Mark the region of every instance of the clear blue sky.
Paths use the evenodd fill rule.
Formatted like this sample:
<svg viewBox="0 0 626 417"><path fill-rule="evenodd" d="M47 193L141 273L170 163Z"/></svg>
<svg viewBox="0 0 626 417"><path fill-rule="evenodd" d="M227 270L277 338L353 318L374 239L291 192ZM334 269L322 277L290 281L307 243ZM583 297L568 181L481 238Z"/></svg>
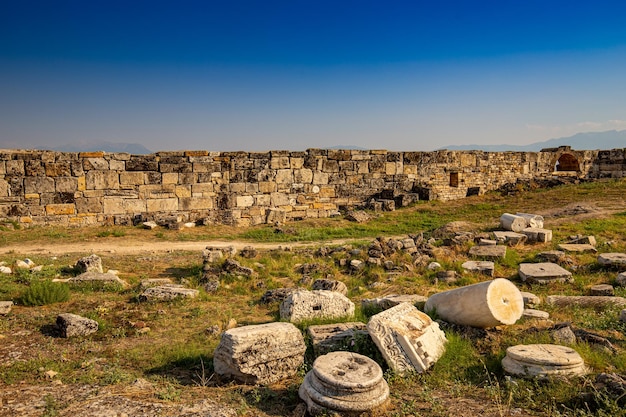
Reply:
<svg viewBox="0 0 626 417"><path fill-rule="evenodd" d="M626 1L499 0L495 1L350 1L346 0L226 1L70 1L0 0L0 147L49 148L68 143L101 141L139 143L154 151L182 149L239 150L301 149L345 145L396 150L429 150L453 144L524 144L581 132L626 129Z"/></svg>

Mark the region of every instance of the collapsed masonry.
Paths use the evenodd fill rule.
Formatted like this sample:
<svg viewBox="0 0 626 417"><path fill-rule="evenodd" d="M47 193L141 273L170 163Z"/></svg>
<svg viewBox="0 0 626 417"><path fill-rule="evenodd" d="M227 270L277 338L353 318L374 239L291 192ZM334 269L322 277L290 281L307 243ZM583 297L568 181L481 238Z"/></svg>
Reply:
<svg viewBox="0 0 626 417"><path fill-rule="evenodd" d="M330 216L353 207L368 207L379 210L389 210L421 200L451 200L509 187L519 182L613 178L626 177L626 150L576 151L562 147L538 152L493 152L471 151L393 152L382 150L330 150L310 149L304 152L274 151L261 153L190 151L160 152L148 155L95 152L70 153L32 150L0 150L0 220L16 222L26 226L33 224L53 224L75 226L102 224L128 225L148 221L164 224L187 222L229 224L242 226Z"/></svg>

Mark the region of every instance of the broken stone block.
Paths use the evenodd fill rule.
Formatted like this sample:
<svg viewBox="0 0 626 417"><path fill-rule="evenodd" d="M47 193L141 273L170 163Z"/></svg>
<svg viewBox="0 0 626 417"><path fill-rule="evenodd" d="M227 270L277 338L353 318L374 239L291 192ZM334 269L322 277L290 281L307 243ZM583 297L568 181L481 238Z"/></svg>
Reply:
<svg viewBox="0 0 626 417"><path fill-rule="evenodd" d="M544 227L544 219L542 216L534 214L524 213L517 213L514 215L524 218L526 222L527 227L536 228L540 228L540 229Z"/></svg>
<svg viewBox="0 0 626 417"><path fill-rule="evenodd" d="M514 246L519 244L523 244L527 240L527 236L524 234L511 231L494 231L493 233L496 241L501 242L499 243L504 243L510 246Z"/></svg>
<svg viewBox="0 0 626 417"><path fill-rule="evenodd" d="M86 272L66 280L58 280L56 279L52 281L65 281L71 284L89 283L96 284L116 284L120 285L125 288L129 286L127 282L121 279L117 275L110 273Z"/></svg>
<svg viewBox="0 0 626 417"><path fill-rule="evenodd" d="M86 257L81 258L76 262L75 269L81 273L90 272L103 273L103 270L101 258L97 255L93 254Z"/></svg>
<svg viewBox="0 0 626 417"><path fill-rule="evenodd" d="M333 351L344 350L350 350L354 345L358 337L369 337L365 323L357 322L350 322L348 323L342 323L323 325L312 325L308 327L307 331L309 335L315 354L320 355Z"/></svg>
<svg viewBox="0 0 626 417"><path fill-rule="evenodd" d="M589 244L581 244L565 243L558 245L558 249L566 252L587 253L596 253L597 249L593 246Z"/></svg>
<svg viewBox="0 0 626 417"><path fill-rule="evenodd" d="M566 346L546 344L537 344L533 345L518 345L507 348L506 355L502 361L502 365L505 372L511 375L522 377L535 378L545 378L553 376L557 376L572 377L585 375L588 371L581 356L573 349Z"/></svg>
<svg viewBox="0 0 626 417"><path fill-rule="evenodd" d="M238 262L232 259L226 259L222 268L226 272L230 274L240 275L248 277L254 277L258 274L251 268L243 266Z"/></svg>
<svg viewBox="0 0 626 417"><path fill-rule="evenodd" d="M432 312L445 321L452 323L480 328L488 328L497 326L514 324L522 315L524 307L523 299L520 290L511 282L502 278L495 279L431 295L423 308L426 313Z"/></svg>
<svg viewBox="0 0 626 417"><path fill-rule="evenodd" d="M261 303L266 304L277 302L281 302L295 290L294 288L276 288L278 289L267 290L261 298L260 301Z"/></svg>
<svg viewBox="0 0 626 417"><path fill-rule="evenodd" d="M529 242L547 243L552 241L552 231L547 229L535 228L524 228L521 232L527 236Z"/></svg>
<svg viewBox="0 0 626 417"><path fill-rule="evenodd" d="M151 287L173 284L172 280L168 278L154 278L150 279L144 279L140 281L139 288L142 290L144 290Z"/></svg>
<svg viewBox="0 0 626 417"><path fill-rule="evenodd" d="M575 244L587 244L595 247L597 244L597 242L594 236L574 235L576 236L570 236L570 241L566 243Z"/></svg>
<svg viewBox="0 0 626 417"><path fill-rule="evenodd" d="M626 298L614 296L565 296L554 295L546 297L546 303L551 305L560 306L578 306L585 307L602 308L608 306L626 306Z"/></svg>
<svg viewBox="0 0 626 417"><path fill-rule="evenodd" d="M0 315L4 315L8 314L11 310L13 303L12 301L0 301Z"/></svg>
<svg viewBox="0 0 626 417"><path fill-rule="evenodd" d="M346 285L342 282L337 280L323 279L319 279L314 281L312 285L312 290L320 290L333 291L338 292L346 296L348 292Z"/></svg>
<svg viewBox="0 0 626 417"><path fill-rule="evenodd" d="M521 292L524 302L524 306L529 307L536 306L541 304L541 301L539 297L534 294L527 292L522 292L524 291Z"/></svg>
<svg viewBox="0 0 626 417"><path fill-rule="evenodd" d="M515 232L520 232L527 227L527 223L525 218L523 217L508 213L503 213L500 218L500 224L503 229Z"/></svg>
<svg viewBox="0 0 626 417"><path fill-rule="evenodd" d="M522 316L525 318L547 319L550 317L549 313L544 311L534 309L524 308Z"/></svg>
<svg viewBox="0 0 626 417"><path fill-rule="evenodd" d="M626 253L604 253L599 255L597 259L599 264L605 266L609 266L613 267L620 266L626 266Z"/></svg>
<svg viewBox="0 0 626 417"><path fill-rule="evenodd" d="M351 352L331 352L316 359L311 370L306 374L303 382L299 389L299 396L307 403L307 410L310 415L356 414L372 411L384 404L389 398L389 387L383 377L382 369L376 362L365 356Z"/></svg>
<svg viewBox="0 0 626 417"><path fill-rule="evenodd" d="M465 261L461 266L465 271L472 272L480 273L489 276L494 276L495 266L494 262L490 261Z"/></svg>
<svg viewBox="0 0 626 417"><path fill-rule="evenodd" d="M223 378L232 379L247 384L268 384L294 376L304 361L304 354L306 347L303 337L299 330L291 323L276 322L266 324L245 326L229 329L223 333L219 344L214 353L213 363L215 372Z"/></svg>
<svg viewBox="0 0 626 417"><path fill-rule="evenodd" d="M427 300L427 297L421 295L411 294L413 295L406 294L400 295L392 294L383 297L371 299L365 299L361 300L361 305L362 309L386 310L401 303L408 303L413 305L418 308L422 308Z"/></svg>
<svg viewBox="0 0 626 417"><path fill-rule="evenodd" d="M245 258L249 259L254 258L258 255L258 252L254 247L250 246L246 246L240 251L240 255Z"/></svg>
<svg viewBox="0 0 626 417"><path fill-rule="evenodd" d="M172 300L178 298L194 298L198 296L199 292L198 290L186 288L181 285L168 285L164 286L160 286L147 288L143 293L139 295L139 301L162 300L160 301Z"/></svg>
<svg viewBox="0 0 626 417"><path fill-rule="evenodd" d="M472 256L490 259L498 259L505 258L506 254L506 246L501 245L493 246L482 246L478 245L470 248L469 253Z"/></svg>
<svg viewBox="0 0 626 417"><path fill-rule="evenodd" d="M204 265L211 264L216 262L222 259L224 255L222 251L220 250L212 250L207 247L207 248L203 250L203 259Z"/></svg>
<svg viewBox="0 0 626 417"><path fill-rule="evenodd" d="M318 290L312 291L298 290L291 293L280 305L280 313L281 319L285 319L291 322L298 322L315 319L331 319L351 317L354 315L354 303L341 293L330 291Z"/></svg>
<svg viewBox="0 0 626 417"><path fill-rule="evenodd" d="M518 269L518 273L522 281L544 284L552 282L572 282L572 273L553 263L545 262L543 263L520 263Z"/></svg>
<svg viewBox="0 0 626 417"><path fill-rule="evenodd" d="M0 273L5 274L10 274L12 273L12 269L11 268L4 265L0 265Z"/></svg>
<svg viewBox="0 0 626 417"><path fill-rule="evenodd" d="M62 337L67 338L75 336L85 336L94 333L98 330L98 323L94 320L89 319L75 314L68 313L64 313L57 316L56 325L60 332Z"/></svg>
<svg viewBox="0 0 626 417"><path fill-rule="evenodd" d="M563 345L572 345L576 343L577 339L576 335L572 329L570 325L556 325L550 333L551 338L556 344Z"/></svg>
<svg viewBox="0 0 626 417"><path fill-rule="evenodd" d="M556 263L562 265L569 265L573 264L573 260L562 251L553 250L549 251L540 252L537 256L537 260L542 260L546 262Z"/></svg>
<svg viewBox="0 0 626 417"><path fill-rule="evenodd" d="M158 227L157 223L153 221L147 221L142 223L142 228L152 230Z"/></svg>
<svg viewBox="0 0 626 417"><path fill-rule="evenodd" d="M591 287L589 291L589 295L592 296L614 296L615 292L613 286L612 286L608 284L599 284Z"/></svg>
<svg viewBox="0 0 626 417"><path fill-rule="evenodd" d="M620 313L620 321L626 323L626 309L622 309Z"/></svg>
<svg viewBox="0 0 626 417"><path fill-rule="evenodd" d="M437 276L436 281L441 282L448 284L457 283L458 279L456 272L456 271L451 270L453 271L438 271Z"/></svg>
<svg viewBox="0 0 626 417"><path fill-rule="evenodd" d="M483 238L478 241L478 245L481 246L496 246L497 244L497 240L485 239Z"/></svg>
<svg viewBox="0 0 626 417"><path fill-rule="evenodd" d="M347 213L345 217L346 219L347 220L359 223L365 223L372 219L371 215L364 211L354 211L352 210Z"/></svg>
<svg viewBox="0 0 626 417"><path fill-rule="evenodd" d="M368 331L390 368L399 373L411 371L423 372L435 363L444 354L446 340L445 335L437 323L431 320L429 316L419 310L409 303L403 303L375 315L371 317L367 325Z"/></svg>
<svg viewBox="0 0 626 417"><path fill-rule="evenodd" d="M626 272L623 272L617 275L616 282L615 282L617 286L624 287L626 286Z"/></svg>

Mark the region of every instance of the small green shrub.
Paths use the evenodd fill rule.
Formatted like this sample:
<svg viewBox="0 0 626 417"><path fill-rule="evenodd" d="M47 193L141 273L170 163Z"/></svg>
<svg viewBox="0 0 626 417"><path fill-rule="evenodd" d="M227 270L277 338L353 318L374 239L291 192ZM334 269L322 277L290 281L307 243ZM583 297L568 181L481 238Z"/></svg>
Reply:
<svg viewBox="0 0 626 417"><path fill-rule="evenodd" d="M40 306L69 300L70 294L70 290L68 284L57 283L50 281L39 281L37 282L33 282L23 294L20 299L21 304L28 306Z"/></svg>

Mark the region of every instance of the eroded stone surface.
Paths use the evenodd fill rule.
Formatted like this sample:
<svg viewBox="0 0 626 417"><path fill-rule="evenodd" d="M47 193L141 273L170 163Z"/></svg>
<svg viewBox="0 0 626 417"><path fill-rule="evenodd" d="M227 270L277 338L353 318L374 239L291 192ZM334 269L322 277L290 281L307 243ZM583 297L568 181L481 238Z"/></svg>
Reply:
<svg viewBox="0 0 626 417"><path fill-rule="evenodd" d="M596 253L597 249L592 245L588 244L576 243L577 244L571 243L558 244L558 249L566 252L587 253Z"/></svg>
<svg viewBox="0 0 626 417"><path fill-rule="evenodd" d="M626 253L604 253L597 256L599 257L597 258L599 265L610 266L626 266Z"/></svg>
<svg viewBox="0 0 626 417"><path fill-rule="evenodd" d="M362 308L378 309L385 310L395 306L401 303L408 303L420 308L422 308L428 298L425 296L414 294L392 294L387 296L371 299L365 299L361 300L361 304Z"/></svg>
<svg viewBox="0 0 626 417"><path fill-rule="evenodd" d="M470 248L469 253L472 256L490 259L498 259L506 257L506 246L501 245L489 246L482 246L478 245Z"/></svg>
<svg viewBox="0 0 626 417"><path fill-rule="evenodd" d="M495 271L495 265L493 261L466 261L460 266L465 270L469 272L475 272L483 274L489 276L493 276Z"/></svg>
<svg viewBox="0 0 626 417"><path fill-rule="evenodd" d="M101 258L97 254L93 254L86 257L81 258L76 262L75 269L82 273L89 272L103 273L103 270Z"/></svg>
<svg viewBox="0 0 626 417"><path fill-rule="evenodd" d="M530 227L520 231L527 236L529 242L547 243L552 241L552 230L539 228L534 228Z"/></svg>
<svg viewBox="0 0 626 417"><path fill-rule="evenodd" d="M541 299L536 295L532 293L522 291L521 293L524 301L524 305L527 307L532 307L541 304Z"/></svg>
<svg viewBox="0 0 626 417"><path fill-rule="evenodd" d="M383 377L382 369L376 362L365 356L350 352L332 352L315 359L312 370L307 373L299 390L299 395L307 404L307 408L310 414L315 415L332 412L355 413L360 413L373 410L386 402L389 396L389 388Z"/></svg>
<svg viewBox="0 0 626 417"><path fill-rule="evenodd" d="M445 350L446 337L437 323L432 321L429 316L419 310L409 303L403 303L370 317L367 327L371 337L378 347L390 368L399 373L411 371L423 372L435 363L441 356Z"/></svg>
<svg viewBox="0 0 626 417"><path fill-rule="evenodd" d="M346 296L348 292L346 285L342 282L337 280L325 279L319 279L314 281L312 285L312 290L322 290L333 291L338 292Z"/></svg>
<svg viewBox="0 0 626 417"><path fill-rule="evenodd" d="M312 325L308 327L307 331L309 335L315 354L319 355L338 350L347 350L355 344L358 337L368 337L367 327L365 323L357 322L350 322L348 323L340 323L324 325Z"/></svg>
<svg viewBox="0 0 626 417"><path fill-rule="evenodd" d="M499 242L504 243L510 246L513 246L518 244L522 244L527 241L527 236L524 234L511 231L495 231L493 232L495 239Z"/></svg>
<svg viewBox="0 0 626 417"><path fill-rule="evenodd" d="M10 312L13 305L13 302L11 301L0 301L0 315L5 315L9 313Z"/></svg>
<svg viewBox="0 0 626 417"><path fill-rule="evenodd" d="M526 308L523 312L523 317L528 318L547 319L550 317L549 313L544 311L533 309Z"/></svg>
<svg viewBox="0 0 626 417"><path fill-rule="evenodd" d="M619 274L618 275L616 278L616 285L620 286L621 287L625 287L626 285L626 272L623 272Z"/></svg>
<svg viewBox="0 0 626 417"><path fill-rule="evenodd" d="M541 263L523 263L519 264L518 271L520 278L524 281L533 282L543 284L557 281L558 282L568 282L572 281L572 274L568 271L556 264L548 262Z"/></svg>
<svg viewBox="0 0 626 417"><path fill-rule="evenodd" d="M245 384L269 384L294 375L304 360L304 354L306 347L303 337L299 330L291 323L277 322L258 325L244 326L228 330L223 333L219 344L214 353L214 369L217 374L228 379L234 379Z"/></svg>
<svg viewBox="0 0 626 417"><path fill-rule="evenodd" d="M98 328L98 323L94 320L83 317L75 314L67 313L59 314L56 320L56 325L60 332L62 337L68 338L75 336L85 336L97 332Z"/></svg>
<svg viewBox="0 0 626 417"><path fill-rule="evenodd" d="M198 290L186 288L181 285L166 285L162 286L159 286L147 288L139 297L140 301L161 300L171 300L177 298L194 298L198 296L199 292Z"/></svg>
<svg viewBox="0 0 626 417"><path fill-rule="evenodd" d="M297 290L288 295L283 301L280 306L280 313L281 319L285 319L294 322L300 322L306 320L321 318L342 318L354 316L354 303L341 293L331 291L317 290L313 291Z"/></svg>
<svg viewBox="0 0 626 417"><path fill-rule="evenodd" d="M505 372L516 376L538 378L543 378L556 375L569 376L581 376L586 374L587 372L583 359L575 350L569 347L559 345L543 344L536 344L534 345L518 345L507 348L507 352L505 357L502 361L502 365Z"/></svg>
<svg viewBox="0 0 626 417"><path fill-rule="evenodd" d="M615 292L613 286L612 286L608 284L599 284L592 286L589 290L589 295L594 296L614 296Z"/></svg>
<svg viewBox="0 0 626 417"><path fill-rule="evenodd" d="M617 306L626 306L626 298L614 296L563 296L554 295L546 297L546 303L549 304L559 306L569 306L574 305L586 307L601 307L614 305Z"/></svg>

